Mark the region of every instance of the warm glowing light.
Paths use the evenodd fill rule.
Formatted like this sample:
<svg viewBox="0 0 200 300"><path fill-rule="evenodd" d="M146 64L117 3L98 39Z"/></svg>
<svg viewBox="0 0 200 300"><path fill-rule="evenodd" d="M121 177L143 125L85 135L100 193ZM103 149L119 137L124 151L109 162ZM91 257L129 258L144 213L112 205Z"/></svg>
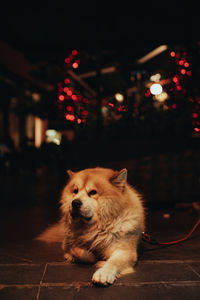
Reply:
<svg viewBox="0 0 200 300"><path fill-rule="evenodd" d="M174 76L173 78L173 82L177 83L179 81L177 77L178 76Z"/></svg>
<svg viewBox="0 0 200 300"><path fill-rule="evenodd" d="M151 92L149 88L145 93L145 96L148 97L151 95Z"/></svg>
<svg viewBox="0 0 200 300"><path fill-rule="evenodd" d="M191 76L191 71L187 71L187 75L190 76Z"/></svg>
<svg viewBox="0 0 200 300"><path fill-rule="evenodd" d="M166 45L162 45L158 47L147 54L141 58L137 60L137 63L141 64L144 63L149 60L163 52L167 50L168 46Z"/></svg>
<svg viewBox="0 0 200 300"><path fill-rule="evenodd" d="M64 79L65 84L69 84L70 82L71 81L67 78Z"/></svg>
<svg viewBox="0 0 200 300"><path fill-rule="evenodd" d="M64 96L63 95L59 95L59 99L60 101L64 101Z"/></svg>
<svg viewBox="0 0 200 300"><path fill-rule="evenodd" d="M40 101L40 97L41 99L40 94L36 93L32 93L32 99L36 102Z"/></svg>
<svg viewBox="0 0 200 300"><path fill-rule="evenodd" d="M184 60L180 60L179 63L179 65L183 65L184 64Z"/></svg>
<svg viewBox="0 0 200 300"><path fill-rule="evenodd" d="M198 115L195 111L192 115L194 119L195 117L195 120L198 116Z"/></svg>
<svg viewBox="0 0 200 300"><path fill-rule="evenodd" d="M119 102L123 102L124 100L124 98L123 94L119 93L116 93L115 95L115 99Z"/></svg>
<svg viewBox="0 0 200 300"><path fill-rule="evenodd" d="M153 84L152 84L150 88L150 90L151 94L156 95L158 95L162 93L163 89L161 85L159 84L155 84L157 83Z"/></svg>
<svg viewBox="0 0 200 300"><path fill-rule="evenodd" d="M79 124L81 123L81 119L78 118L77 121L78 125Z"/></svg>
<svg viewBox="0 0 200 300"><path fill-rule="evenodd" d="M167 99L168 99L169 96L168 95L166 92L162 92L161 94L155 95L155 99L159 101L159 102L163 102Z"/></svg>
<svg viewBox="0 0 200 300"><path fill-rule="evenodd" d="M158 73L153 75L150 77L151 82L152 81L157 82L160 80L161 76L162 75Z"/></svg>
<svg viewBox="0 0 200 300"><path fill-rule="evenodd" d="M179 92L180 91L182 90L182 87L179 85L177 85L176 88Z"/></svg>
<svg viewBox="0 0 200 300"><path fill-rule="evenodd" d="M77 69L79 65L78 64L77 62L74 62L72 65L73 68L76 69Z"/></svg>
<svg viewBox="0 0 200 300"><path fill-rule="evenodd" d="M176 53L173 51L170 52L171 57L175 57Z"/></svg>
<svg viewBox="0 0 200 300"><path fill-rule="evenodd" d="M74 93L71 98L73 99L71 100L77 101L78 99L78 98Z"/></svg>
<svg viewBox="0 0 200 300"><path fill-rule="evenodd" d="M70 62L70 58L66 58L65 61L65 63L69 64Z"/></svg>
<svg viewBox="0 0 200 300"><path fill-rule="evenodd" d="M71 106L67 106L66 109L70 112L74 111L73 110L73 107Z"/></svg>
<svg viewBox="0 0 200 300"><path fill-rule="evenodd" d="M186 68L189 67L189 63L187 62L185 62L184 65Z"/></svg>
<svg viewBox="0 0 200 300"><path fill-rule="evenodd" d="M67 90L67 92L66 92L68 96L72 96L73 92L71 90Z"/></svg>
<svg viewBox="0 0 200 300"><path fill-rule="evenodd" d="M47 120L43 120L38 117L35 117L35 145L38 149L40 147L42 143L45 139L45 133L48 127L48 123Z"/></svg>
<svg viewBox="0 0 200 300"><path fill-rule="evenodd" d="M74 55L74 56L78 54L78 51L76 50L72 50L72 55Z"/></svg>
<svg viewBox="0 0 200 300"><path fill-rule="evenodd" d="M174 103L173 105L172 103L172 107L171 105L172 109L176 109L177 105Z"/></svg>
<svg viewBox="0 0 200 300"><path fill-rule="evenodd" d="M66 93L68 92L69 88L68 87L64 87L63 91Z"/></svg>
<svg viewBox="0 0 200 300"><path fill-rule="evenodd" d="M199 132L200 130L200 129L196 127L196 128L193 129L197 132Z"/></svg>
<svg viewBox="0 0 200 300"><path fill-rule="evenodd" d="M114 106L114 104L112 103L108 103L109 106L113 108Z"/></svg>
<svg viewBox="0 0 200 300"><path fill-rule="evenodd" d="M183 75L187 72L186 71L185 69L181 69L180 73L181 71L181 75L182 73Z"/></svg>
<svg viewBox="0 0 200 300"><path fill-rule="evenodd" d="M66 114L65 116L66 120L68 120L74 122L75 120L75 116L70 114Z"/></svg>
<svg viewBox="0 0 200 300"><path fill-rule="evenodd" d="M46 140L48 143L52 142L58 145L60 145L61 139L61 133L60 133L57 131L53 129L50 129L46 130Z"/></svg>
<svg viewBox="0 0 200 300"><path fill-rule="evenodd" d="M89 113L85 110L83 110L82 113L83 117L86 117L88 114Z"/></svg>

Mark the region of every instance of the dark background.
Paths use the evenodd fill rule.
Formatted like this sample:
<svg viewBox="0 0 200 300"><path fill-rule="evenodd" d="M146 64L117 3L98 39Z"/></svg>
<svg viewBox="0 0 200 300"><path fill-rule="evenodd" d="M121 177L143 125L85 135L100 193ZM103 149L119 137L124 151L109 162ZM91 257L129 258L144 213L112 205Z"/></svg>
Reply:
<svg viewBox="0 0 200 300"><path fill-rule="evenodd" d="M167 44L169 48L178 47L191 47L199 42L200 21L199 16L198 3L182 1L148 2L144 1L128 3L124 2L105 3L101 2L96 3L56 1L29 1L25 3L7 1L1 4L1 39L16 49L20 50L31 63L38 65L43 62L46 69L52 74L57 66L61 66L64 58L72 49L78 49L86 53L90 56L101 57L99 61L100 65L107 65L115 59L125 70L129 71L136 60L160 45ZM137 140L128 138L121 141L117 138L113 141L98 138L88 143L79 143L71 146L70 154L62 154L60 161L56 153L50 153L44 162L59 174L61 185L65 182L64 173L67 168L79 169L90 166L101 165L115 168L128 167L130 175L130 181L146 193L148 199L157 203L161 202L172 203L179 201L191 202L199 198L199 141L191 136L170 139L154 138L150 135ZM82 64L81 69L83 73L97 68L98 61ZM22 79L17 77L18 89L23 89ZM32 161L30 152L25 164ZM98 80L92 85L98 91ZM29 168L35 170L34 162ZM50 81L55 81L53 77L49 76ZM62 155L66 155L63 161Z"/></svg>

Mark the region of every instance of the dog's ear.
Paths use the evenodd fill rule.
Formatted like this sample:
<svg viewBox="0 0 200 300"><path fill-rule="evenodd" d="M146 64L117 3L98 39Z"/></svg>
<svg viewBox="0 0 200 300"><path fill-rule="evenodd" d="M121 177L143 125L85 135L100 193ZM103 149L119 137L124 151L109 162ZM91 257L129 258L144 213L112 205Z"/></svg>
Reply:
<svg viewBox="0 0 200 300"><path fill-rule="evenodd" d="M122 191L124 191L124 188L127 181L127 169L122 169L121 171L117 172L116 171L114 175L111 179L111 183L117 187Z"/></svg>
<svg viewBox="0 0 200 300"><path fill-rule="evenodd" d="M67 175L68 173L69 178L73 178L72 177L75 173L73 171L69 170L67 170Z"/></svg>

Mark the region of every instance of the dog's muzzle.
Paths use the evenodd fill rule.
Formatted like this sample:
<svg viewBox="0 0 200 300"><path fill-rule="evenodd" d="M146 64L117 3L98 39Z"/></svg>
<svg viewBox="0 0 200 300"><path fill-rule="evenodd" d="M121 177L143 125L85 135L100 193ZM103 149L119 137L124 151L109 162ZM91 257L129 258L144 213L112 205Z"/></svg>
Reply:
<svg viewBox="0 0 200 300"><path fill-rule="evenodd" d="M73 219L81 218L86 221L90 221L92 219L93 215L93 214L90 209L86 208L83 208L83 204L81 200L77 199L74 199L72 202L72 208L71 215Z"/></svg>
<svg viewBox="0 0 200 300"><path fill-rule="evenodd" d="M76 199L72 201L72 208L76 210L79 209L81 209L79 208L83 205L82 204L81 200L77 199Z"/></svg>

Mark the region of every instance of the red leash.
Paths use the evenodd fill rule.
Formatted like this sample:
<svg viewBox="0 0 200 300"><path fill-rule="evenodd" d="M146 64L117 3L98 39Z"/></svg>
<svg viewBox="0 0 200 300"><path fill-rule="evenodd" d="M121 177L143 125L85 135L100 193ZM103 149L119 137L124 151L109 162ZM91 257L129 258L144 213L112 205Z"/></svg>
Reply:
<svg viewBox="0 0 200 300"><path fill-rule="evenodd" d="M142 239L143 241L154 245L158 244L159 245L170 245L177 244L184 241L188 239L196 229L200 223L200 217L197 222L195 224L190 232L184 237L180 239L174 241L166 242L162 242L158 241L155 239L150 235L144 232L143 234L142 232Z"/></svg>

